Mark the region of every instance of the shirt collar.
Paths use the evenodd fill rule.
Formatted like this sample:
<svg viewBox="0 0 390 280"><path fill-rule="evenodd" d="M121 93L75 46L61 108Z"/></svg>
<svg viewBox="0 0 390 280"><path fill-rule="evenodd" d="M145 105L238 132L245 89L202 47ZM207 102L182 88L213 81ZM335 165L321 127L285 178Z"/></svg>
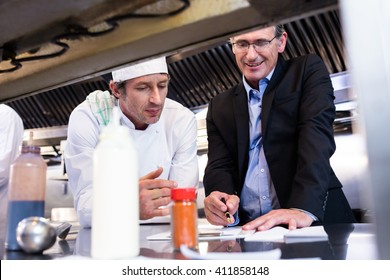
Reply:
<svg viewBox="0 0 390 280"><path fill-rule="evenodd" d="M246 80L244 75L243 74L242 81L243 79L243 84L247 94L247 99L249 103L249 94L250 90L252 90L251 86L248 84ZM275 68L273 68L271 72L268 74L266 78L267 78L269 82L274 72Z"/></svg>

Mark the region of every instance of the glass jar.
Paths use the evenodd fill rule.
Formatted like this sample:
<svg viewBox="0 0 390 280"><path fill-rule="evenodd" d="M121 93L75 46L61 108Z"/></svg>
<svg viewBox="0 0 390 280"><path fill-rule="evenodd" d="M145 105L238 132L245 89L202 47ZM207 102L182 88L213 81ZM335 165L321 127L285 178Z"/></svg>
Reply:
<svg viewBox="0 0 390 280"><path fill-rule="evenodd" d="M177 188L171 190L171 198L172 202L171 209L171 222L172 240L173 246L175 251L179 251L182 244L192 249L198 249L198 235L197 220L196 189L194 188Z"/></svg>

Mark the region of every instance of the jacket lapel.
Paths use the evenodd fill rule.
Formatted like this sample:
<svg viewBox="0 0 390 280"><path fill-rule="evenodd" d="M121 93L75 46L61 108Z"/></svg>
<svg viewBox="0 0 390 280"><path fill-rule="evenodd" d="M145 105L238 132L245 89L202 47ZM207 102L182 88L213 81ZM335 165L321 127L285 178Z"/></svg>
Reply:
<svg viewBox="0 0 390 280"><path fill-rule="evenodd" d="M242 83L240 83L236 88L233 94L233 111L235 119L235 123L237 128L237 132L236 136L237 142L238 162L240 178L239 177L240 182L246 174L242 174L243 170L246 170L249 140L249 121L248 108L247 97L246 92Z"/></svg>
<svg viewBox="0 0 390 280"><path fill-rule="evenodd" d="M277 86L282 77L286 67L286 61L279 55L278 61L273 75L264 93L262 102L262 106L261 121L263 138L266 135L267 131L267 126L270 112L273 100L277 90Z"/></svg>

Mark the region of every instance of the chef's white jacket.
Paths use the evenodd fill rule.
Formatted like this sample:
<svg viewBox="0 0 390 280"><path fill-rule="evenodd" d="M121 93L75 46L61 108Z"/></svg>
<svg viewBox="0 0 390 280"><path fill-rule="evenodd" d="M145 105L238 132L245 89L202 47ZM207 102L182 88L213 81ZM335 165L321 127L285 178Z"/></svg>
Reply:
<svg viewBox="0 0 390 280"><path fill-rule="evenodd" d="M18 114L10 107L4 104L0 104L0 224L5 224L7 216L8 200L7 196L8 192L9 175L11 165L20 153L20 146L22 145L24 129L22 120Z"/></svg>
<svg viewBox="0 0 390 280"><path fill-rule="evenodd" d="M197 131L195 115L189 109L174 101L167 98L160 119L157 123L149 125L146 130L136 130L132 122L121 112L121 124L128 128L132 137L138 156L139 177L143 176L159 167L163 167L163 173L159 178L177 181L179 187L197 187L199 182L197 152ZM80 224L84 227L90 227L91 223L92 202L93 152L99 141L99 135L102 129L92 111L88 102L84 101L73 110L69 119L67 143L65 150L65 162L70 188L74 197L74 204Z"/></svg>

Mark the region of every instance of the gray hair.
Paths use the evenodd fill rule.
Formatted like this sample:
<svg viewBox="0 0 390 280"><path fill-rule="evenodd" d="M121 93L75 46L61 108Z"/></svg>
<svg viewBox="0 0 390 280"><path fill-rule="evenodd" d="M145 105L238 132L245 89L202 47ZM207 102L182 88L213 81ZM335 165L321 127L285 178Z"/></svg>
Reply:
<svg viewBox="0 0 390 280"><path fill-rule="evenodd" d="M275 36L278 38L280 38L285 31L284 25L283 24L279 24L279 25L274 26L275 32Z"/></svg>
<svg viewBox="0 0 390 280"><path fill-rule="evenodd" d="M284 25L282 24L278 24L280 25L275 25L274 27L276 39L277 38L279 39L285 31ZM233 38L235 37L230 37L229 40L230 43L234 43L234 42Z"/></svg>

